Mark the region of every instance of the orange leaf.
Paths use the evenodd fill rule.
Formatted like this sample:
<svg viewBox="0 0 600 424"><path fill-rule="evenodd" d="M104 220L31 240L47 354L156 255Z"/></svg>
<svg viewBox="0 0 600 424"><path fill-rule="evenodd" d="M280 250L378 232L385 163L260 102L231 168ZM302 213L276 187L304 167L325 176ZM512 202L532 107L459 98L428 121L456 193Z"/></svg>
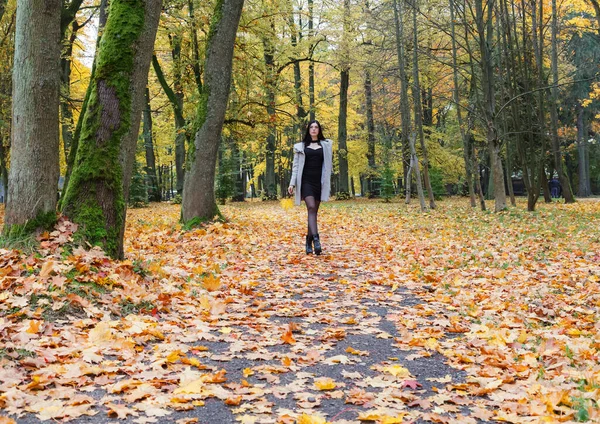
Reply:
<svg viewBox="0 0 600 424"><path fill-rule="evenodd" d="M292 331L288 329L282 336L281 338L283 342L288 344L292 344L296 343L296 341L293 336L292 333Z"/></svg>
<svg viewBox="0 0 600 424"><path fill-rule="evenodd" d="M224 403L227 405L232 406L237 406L241 403L242 399L242 396L241 395L234 397L230 397L226 399Z"/></svg>

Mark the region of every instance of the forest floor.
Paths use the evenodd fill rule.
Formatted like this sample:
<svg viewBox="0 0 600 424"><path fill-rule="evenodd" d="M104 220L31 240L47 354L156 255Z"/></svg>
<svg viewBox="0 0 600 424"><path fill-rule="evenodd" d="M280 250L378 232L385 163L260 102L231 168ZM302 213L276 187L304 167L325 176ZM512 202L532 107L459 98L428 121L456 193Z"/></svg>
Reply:
<svg viewBox="0 0 600 424"><path fill-rule="evenodd" d="M44 420L84 422L269 423L473 423L499 421L517 423L600 422L600 202L540 204L536 212L526 213L524 203L498 214L471 209L466 198L440 201L436 210L421 214L414 205L363 200L323 203L319 216L323 255L304 255L305 209L275 202L234 204L221 207L227 221L184 232L178 223L179 206L162 204L128 211L125 261L110 261L100 250L73 248L69 240L75 226L62 220L53 232L40 235L41 247L34 254L0 249L0 423L36 423Z"/></svg>

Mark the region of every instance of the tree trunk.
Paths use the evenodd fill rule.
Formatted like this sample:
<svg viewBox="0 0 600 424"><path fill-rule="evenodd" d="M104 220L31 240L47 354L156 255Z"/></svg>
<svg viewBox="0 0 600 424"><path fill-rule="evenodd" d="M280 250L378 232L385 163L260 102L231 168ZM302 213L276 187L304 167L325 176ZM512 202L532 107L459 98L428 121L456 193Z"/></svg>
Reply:
<svg viewBox="0 0 600 424"><path fill-rule="evenodd" d="M185 126L186 122L183 115L183 106L184 98L181 69L182 69L181 58L181 39L175 34L171 39L173 66L173 78L174 94L178 110L182 113L176 114L175 125L176 129L175 146L176 179L177 177L176 187L177 193L181 195L183 191L184 179L185 147L187 139Z"/></svg>
<svg viewBox="0 0 600 424"><path fill-rule="evenodd" d="M161 201L161 197L156 170L155 156L153 138L153 126L150 102L149 90L146 86L145 99L145 105L143 113L143 134L145 151L147 184L149 200L158 202Z"/></svg>
<svg viewBox="0 0 600 424"><path fill-rule="evenodd" d="M100 42L108 17L109 0L101 0L99 8L100 9L99 16L98 33L96 41L96 46L94 60L91 71L90 80L80 112L78 120L72 138L68 156L66 161L67 168L63 188L63 194L59 202L59 209L62 209L64 201L64 193L66 193L75 162L82 127L88 104L92 91L92 81L94 77Z"/></svg>
<svg viewBox="0 0 600 424"><path fill-rule="evenodd" d="M578 174L579 178L578 193L578 197L587 197L591 195L590 184L590 180L586 158L587 142L587 134L584 117L584 108L578 104L577 107L577 125L578 167Z"/></svg>
<svg viewBox="0 0 600 424"><path fill-rule="evenodd" d="M409 136L411 132L411 120L408 93L408 81L406 73L406 59L404 47L404 36L403 32L404 26L402 20L404 15L403 10L403 0L394 0L393 4L394 8L395 35L400 81L400 103L401 125L401 138L403 157L403 170L406 190L410 190L410 182L407 165L409 164L410 160Z"/></svg>
<svg viewBox="0 0 600 424"><path fill-rule="evenodd" d="M184 175L185 151L185 144L188 139L188 135L186 129L186 121L183 112L183 93L180 85L181 81L174 83L176 89L179 88L179 93L173 90L167 82L157 57L153 55L152 60L153 68L160 84L168 98L174 111L175 123L175 151L176 173L177 182L176 187L178 194L182 194Z"/></svg>
<svg viewBox="0 0 600 424"><path fill-rule="evenodd" d="M264 56L266 68L266 79L265 83L266 97L267 104L266 105L267 113L269 117L267 127L268 131L267 134L265 156L266 166L263 198L270 200L277 200L277 186L275 172L276 131L276 91L276 73L274 59L275 51L271 40L263 38L264 52Z"/></svg>
<svg viewBox="0 0 600 424"><path fill-rule="evenodd" d="M89 244L102 246L109 255L116 258L123 258L123 238L125 226L126 208L140 122L148 74L161 7L161 0L111 0L108 18L99 48L96 66L91 83L91 92L83 123L74 166L63 204L63 213L80 225L78 232Z"/></svg>
<svg viewBox="0 0 600 424"><path fill-rule="evenodd" d="M56 220L57 187L59 175L59 101L60 79L60 24L61 2L57 0L18 0L17 7L12 101L12 118L11 165L9 170L7 200L5 215L4 231L8 236L30 232L36 228L49 225Z"/></svg>
<svg viewBox="0 0 600 424"><path fill-rule="evenodd" d="M295 61L293 65L294 71L294 89L296 104L296 111L297 121L295 124L294 134L299 133L302 126L302 123L307 114L303 106L302 93L302 81L300 65L300 61ZM295 53L298 43L298 38L302 33L298 34L298 30L294 19L293 8L290 13L289 20L291 35L291 43ZM294 60L293 56L290 60Z"/></svg>
<svg viewBox="0 0 600 424"><path fill-rule="evenodd" d="M506 146L506 175L508 191L511 204L513 207L516 206L516 201L514 193L514 189L512 181L512 174L511 155L512 153L510 147L511 142L507 139Z"/></svg>
<svg viewBox="0 0 600 424"><path fill-rule="evenodd" d="M3 188L3 197L0 202L1 203L6 203L6 198L8 187L8 177L7 150L4 144L4 140L0 134L0 184Z"/></svg>
<svg viewBox="0 0 600 424"><path fill-rule="evenodd" d="M491 49L493 45L493 33L492 20L494 9L494 0L488 1L486 5L487 16L484 20L482 0L475 0L476 20L479 45L481 57L482 81L483 100L482 111L485 118L486 132L486 138L490 159L494 190L495 208L495 213L506 209L506 196L504 182L504 174L500 154L500 142L496 125L495 95L494 82L494 67Z"/></svg>
<svg viewBox="0 0 600 424"><path fill-rule="evenodd" d="M469 141L469 136L465 130L462 115L462 107L460 101L460 94L458 74L456 38L455 25L454 0L449 0L450 18L451 31L452 51L453 77L453 98L457 112L457 119L463 143L463 157L465 164L465 170L471 207L475 207L476 205L475 193L473 181L472 163L470 157L471 147Z"/></svg>
<svg viewBox="0 0 600 424"><path fill-rule="evenodd" d="M425 202L425 198L422 183L420 171L419 160L417 156L415 145L417 136L414 132L411 136L409 141L410 145L411 159L411 166L414 170L417 189L417 193L419 198L420 203L421 211L426 211L427 209Z"/></svg>
<svg viewBox="0 0 600 424"><path fill-rule="evenodd" d="M345 69L341 71L340 96L340 100L338 120L338 158L339 180L339 192L347 195L349 194L348 177L348 162L347 139L347 117L348 99L349 77L349 69Z"/></svg>
<svg viewBox="0 0 600 424"><path fill-rule="evenodd" d="M366 116L367 120L367 157L369 169L368 180L368 196L371 198L379 195L374 190L374 181L376 173L375 150L375 128L373 112L372 91L372 84L370 71L367 69L365 77Z"/></svg>
<svg viewBox="0 0 600 424"><path fill-rule="evenodd" d="M477 152L473 148L471 161L473 168L477 172L474 172L474 179L476 190L480 205L481 211L486 211L485 199L482 187L481 182L480 166ZM470 144L473 145L473 140L470 140Z"/></svg>
<svg viewBox="0 0 600 424"><path fill-rule="evenodd" d="M340 66L341 70L340 77L340 99L338 121L338 153L339 185L338 189L339 193L345 196L349 196L348 154L347 139L347 121L348 99L349 80L350 64L349 39L350 0L344 0L343 23L343 31L341 43L341 62Z"/></svg>
<svg viewBox="0 0 600 424"><path fill-rule="evenodd" d="M560 141L558 133L558 114L559 100L558 85L559 81L558 76L558 40L557 5L556 0L552 0L552 38L551 47L552 51L551 55L552 57L551 61L553 86L551 90L551 102L550 106L551 122L552 145L554 164L562 190L562 194L566 203L574 203L575 199L573 193L570 180L564 170L563 158L560 146Z"/></svg>
<svg viewBox="0 0 600 424"><path fill-rule="evenodd" d="M234 44L244 0L218 0L214 10L206 51L205 68L205 77L196 120L198 127L193 144L188 154L188 165L184 182L182 209L182 222L197 224L205 220L209 220L219 213L215 200L214 189L215 169L218 150L230 89Z"/></svg>
<svg viewBox="0 0 600 424"><path fill-rule="evenodd" d="M423 172L425 187L428 193L430 208L434 210L436 206L429 176L429 166L427 148L425 143L423 127L423 106L421 98L421 91L419 74L418 53L418 38L417 15L417 9L416 0L413 0L413 50L413 94L414 110L415 128L418 134L422 152Z"/></svg>
<svg viewBox="0 0 600 424"><path fill-rule="evenodd" d="M244 156L244 152L240 150L235 140L232 140L232 149L233 161L237 166L235 180L235 192L232 198L232 201L241 202L245 201L246 173L247 173L243 163Z"/></svg>
<svg viewBox="0 0 600 424"><path fill-rule="evenodd" d="M194 0L188 0L188 8L189 16L191 24L192 54L192 66L195 80L198 91L200 94L202 91L202 86L203 86L200 66L200 62L199 45L196 24L196 20L194 8Z"/></svg>
<svg viewBox="0 0 600 424"><path fill-rule="evenodd" d="M79 26L76 22L73 22L72 29L65 51L61 60L61 90L60 105L61 131L63 143L63 149L65 157L65 162L67 161L69 152L72 142L74 126L73 115L70 96L71 58L74 44L76 40Z"/></svg>
<svg viewBox="0 0 600 424"><path fill-rule="evenodd" d="M309 120L311 121L315 120L315 81L314 64L311 60L309 63ZM312 44L312 39L314 36L314 24L313 7L314 0L308 0L308 14L309 12L308 20L309 38ZM312 53L313 47L314 46L310 45L309 48Z"/></svg>

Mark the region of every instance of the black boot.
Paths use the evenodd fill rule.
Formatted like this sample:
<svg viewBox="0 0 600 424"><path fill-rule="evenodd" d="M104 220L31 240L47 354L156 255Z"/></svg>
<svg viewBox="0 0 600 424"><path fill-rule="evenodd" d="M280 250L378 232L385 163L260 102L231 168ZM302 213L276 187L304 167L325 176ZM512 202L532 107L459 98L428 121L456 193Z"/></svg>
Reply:
<svg viewBox="0 0 600 424"><path fill-rule="evenodd" d="M315 253L316 255L320 255L322 251L322 247L320 242L319 235L317 234L313 236L313 240Z"/></svg>
<svg viewBox="0 0 600 424"><path fill-rule="evenodd" d="M306 238L306 254L311 254L313 253L313 249L312 244L313 238L311 235L307 235Z"/></svg>

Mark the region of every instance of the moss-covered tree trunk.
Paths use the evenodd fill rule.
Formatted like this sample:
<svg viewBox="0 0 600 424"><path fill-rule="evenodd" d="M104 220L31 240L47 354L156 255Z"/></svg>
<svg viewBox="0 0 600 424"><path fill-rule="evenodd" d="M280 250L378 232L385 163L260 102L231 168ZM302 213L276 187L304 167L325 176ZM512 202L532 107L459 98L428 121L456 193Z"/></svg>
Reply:
<svg viewBox="0 0 600 424"><path fill-rule="evenodd" d="M67 166L63 188L63 193L66 193L75 161L77 151L83 122L89 99L91 94L92 85L91 82L88 86L80 112L76 127L73 133L67 158L66 157ZM92 65L91 76L90 80L92 80L95 73L96 64L99 50L100 41L105 28L108 15L108 0L101 0L99 7L98 36L97 34L96 47L94 61ZM59 209L63 209L64 198L64 194L59 201Z"/></svg>
<svg viewBox="0 0 600 424"><path fill-rule="evenodd" d="M230 88L234 44L244 0L217 0L214 11L206 50L205 71L205 77L198 109L196 123L198 129L188 155L188 164L184 181L184 186L182 206L182 222L199 221L212 219L218 212L214 194L215 169L217 156Z"/></svg>
<svg viewBox="0 0 600 424"><path fill-rule="evenodd" d="M146 86L145 95L145 102L143 114L143 131L144 146L146 165L145 170L146 172L149 200L158 202L161 201L161 195L157 176L155 155L153 133L153 123L150 102L149 88Z"/></svg>
<svg viewBox="0 0 600 424"><path fill-rule="evenodd" d="M111 0L107 22L101 39L87 107L84 118L72 173L63 204L63 213L80 225L78 235L89 243L102 246L109 255L119 258L123 256L123 240L126 212L126 204L133 165L148 73L161 7L161 0Z"/></svg>
<svg viewBox="0 0 600 424"><path fill-rule="evenodd" d="M60 79L60 26L61 4L60 0L18 0L17 7L12 99L12 138L10 155L11 163L8 179L8 195L5 216L4 232L9 235L24 231L27 232L56 219L57 188L59 173L59 116L58 112Z"/></svg>

